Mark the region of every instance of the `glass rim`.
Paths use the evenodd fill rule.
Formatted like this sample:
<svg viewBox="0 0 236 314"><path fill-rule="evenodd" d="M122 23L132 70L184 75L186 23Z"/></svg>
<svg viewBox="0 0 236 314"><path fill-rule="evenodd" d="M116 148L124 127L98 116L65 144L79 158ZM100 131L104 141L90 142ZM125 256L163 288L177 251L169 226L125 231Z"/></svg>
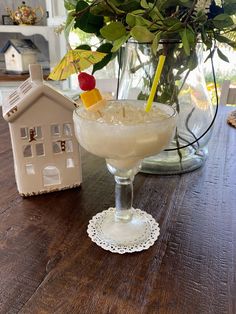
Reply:
<svg viewBox="0 0 236 314"><path fill-rule="evenodd" d="M160 45L163 44L182 44L182 40L174 38L168 38L170 39L166 38L162 38L164 39L160 39L159 43ZM153 42L139 42L135 40L132 38L128 40L125 44L129 44L130 42L130 44L143 45L150 45L151 47L152 43ZM200 38L198 41L197 39L197 44L203 44L203 42Z"/></svg>
<svg viewBox="0 0 236 314"><path fill-rule="evenodd" d="M174 44L180 44L183 42L179 39L174 39L175 38L171 39L160 39L159 44L163 44L167 43ZM146 44L147 45L152 45L152 43L150 42L139 42L133 39L129 39L127 42L128 44L130 43L140 45Z"/></svg>
<svg viewBox="0 0 236 314"><path fill-rule="evenodd" d="M74 114L79 118L89 121L93 123L100 124L104 124L112 126L118 125L111 122L105 122L100 120L96 120L85 117L83 115L79 114L79 111L83 111L86 110L83 105L80 106L74 109ZM160 123L164 123L170 119L171 119L177 116L177 110L171 105L166 104L157 102L153 102L153 105L160 105L172 110L172 113L166 113L169 115L160 121L157 122ZM133 103L134 101L144 105L146 101L142 100L130 99L121 99L117 100L113 99L114 100L107 100L108 103L123 102L131 102ZM139 126L142 124L154 124L158 121L152 120L139 123L120 124L120 126L131 126L136 127L134 126Z"/></svg>

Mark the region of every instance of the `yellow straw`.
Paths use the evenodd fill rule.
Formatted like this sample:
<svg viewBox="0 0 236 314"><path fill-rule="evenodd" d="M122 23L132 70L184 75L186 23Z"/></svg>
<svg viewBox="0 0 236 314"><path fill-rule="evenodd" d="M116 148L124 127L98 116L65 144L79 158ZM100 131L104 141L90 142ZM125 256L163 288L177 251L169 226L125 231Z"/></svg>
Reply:
<svg viewBox="0 0 236 314"><path fill-rule="evenodd" d="M150 93L145 110L147 112L149 112L151 109L153 101L156 91L161 75L165 61L166 57L165 55L160 55L158 64L156 70L153 82Z"/></svg>

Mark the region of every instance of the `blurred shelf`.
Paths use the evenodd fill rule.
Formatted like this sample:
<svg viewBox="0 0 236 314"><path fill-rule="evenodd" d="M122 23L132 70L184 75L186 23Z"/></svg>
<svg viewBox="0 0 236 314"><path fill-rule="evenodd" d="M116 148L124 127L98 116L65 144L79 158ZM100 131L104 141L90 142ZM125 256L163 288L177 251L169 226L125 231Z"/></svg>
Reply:
<svg viewBox="0 0 236 314"><path fill-rule="evenodd" d="M43 36L48 43L49 49L49 54L50 68L52 68L59 62L62 57L66 52L66 41L64 35L64 33L58 34L56 31L57 26L50 26L44 25L40 26L34 25L0 25L0 33L19 33L25 36L32 36L37 34Z"/></svg>
<svg viewBox="0 0 236 314"><path fill-rule="evenodd" d="M16 74L8 73L3 70L0 70L0 82L10 82L25 81L29 76L29 74L28 73L24 74ZM48 79L47 78L50 72L49 70L44 70L43 73L44 79Z"/></svg>
<svg viewBox="0 0 236 314"><path fill-rule="evenodd" d="M42 25L0 25L0 32L13 32L13 33L17 32L26 33L27 35L32 34L39 33L45 33L50 29L54 29L56 28L52 26Z"/></svg>

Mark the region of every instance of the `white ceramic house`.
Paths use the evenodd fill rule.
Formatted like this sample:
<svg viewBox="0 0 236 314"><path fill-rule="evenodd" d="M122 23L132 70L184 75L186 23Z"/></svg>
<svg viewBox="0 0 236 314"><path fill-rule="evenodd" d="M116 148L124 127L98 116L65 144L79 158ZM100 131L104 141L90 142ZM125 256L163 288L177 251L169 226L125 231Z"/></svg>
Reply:
<svg viewBox="0 0 236 314"><path fill-rule="evenodd" d="M3 116L9 124L14 161L15 174L17 185L19 192L22 196L27 196L65 189L79 186L81 183L81 164L78 144L74 134L72 115L74 104L70 99L64 96L45 83L42 78L42 70L40 65L30 65L30 78L25 81L9 96L8 100L3 106Z"/></svg>
<svg viewBox="0 0 236 314"><path fill-rule="evenodd" d="M8 72L21 73L28 73L29 71L29 64L33 64L37 63L37 55L38 49L30 39L10 39L12 40L8 40L4 47L1 50L2 53L4 53L6 69Z"/></svg>

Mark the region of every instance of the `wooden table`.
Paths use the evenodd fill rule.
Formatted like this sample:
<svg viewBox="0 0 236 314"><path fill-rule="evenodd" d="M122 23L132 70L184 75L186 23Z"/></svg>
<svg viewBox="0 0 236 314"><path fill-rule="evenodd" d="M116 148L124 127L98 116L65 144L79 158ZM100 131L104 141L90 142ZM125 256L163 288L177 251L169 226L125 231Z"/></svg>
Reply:
<svg viewBox="0 0 236 314"><path fill-rule="evenodd" d="M1 169L0 184L1 188L0 211L0 313L81 313L148 314L157 313L170 314L213 314L236 313L236 130L225 123L227 112L232 109L221 108L209 147L210 154L207 163L203 168L188 174L173 176L137 175L135 181L135 206L145 210L153 215L160 222L161 232L159 240L149 250L134 254L118 255L103 250L90 241L86 233L88 221L96 213L114 204L114 194L113 179L106 169L104 161L85 153L83 159L84 182L82 188L23 199L18 195L14 179L12 154L7 124L1 120L0 129L0 160Z"/></svg>

